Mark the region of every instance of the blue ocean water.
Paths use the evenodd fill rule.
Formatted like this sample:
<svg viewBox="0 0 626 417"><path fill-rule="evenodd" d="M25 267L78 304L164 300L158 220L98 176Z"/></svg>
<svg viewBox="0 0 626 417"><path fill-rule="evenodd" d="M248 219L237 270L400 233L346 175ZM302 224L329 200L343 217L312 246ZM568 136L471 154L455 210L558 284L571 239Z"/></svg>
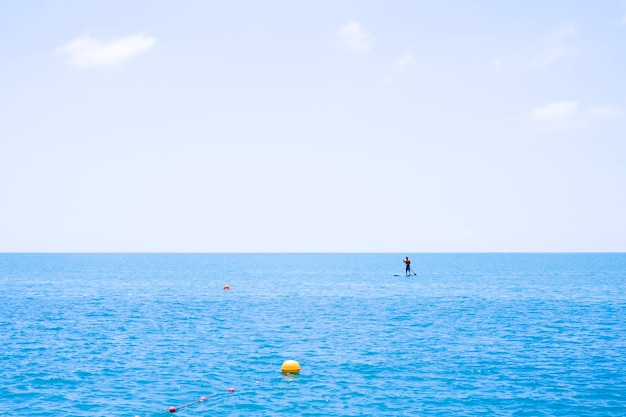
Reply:
<svg viewBox="0 0 626 417"><path fill-rule="evenodd" d="M0 254L0 413L15 416L166 416L170 407L177 407L176 416L304 415L313 416L451 415L556 416L626 416L626 254ZM280 365L287 359L297 360L303 368L299 376L283 376ZM402 258L411 256L417 276L393 276L404 271Z"/></svg>

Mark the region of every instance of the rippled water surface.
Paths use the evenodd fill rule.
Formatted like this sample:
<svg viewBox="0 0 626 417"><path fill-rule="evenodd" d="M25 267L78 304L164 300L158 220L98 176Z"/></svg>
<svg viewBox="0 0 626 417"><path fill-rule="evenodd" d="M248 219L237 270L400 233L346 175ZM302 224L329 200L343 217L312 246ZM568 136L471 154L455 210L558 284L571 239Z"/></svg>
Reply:
<svg viewBox="0 0 626 417"><path fill-rule="evenodd" d="M393 276L403 272L403 254L0 254L0 364L1 368L0 407L3 416L166 416L170 407L177 407L176 416L248 415L405 415L626 416L626 254L416 254L411 256L417 277ZM287 359L297 360L303 368L299 376L282 376L280 366Z"/></svg>

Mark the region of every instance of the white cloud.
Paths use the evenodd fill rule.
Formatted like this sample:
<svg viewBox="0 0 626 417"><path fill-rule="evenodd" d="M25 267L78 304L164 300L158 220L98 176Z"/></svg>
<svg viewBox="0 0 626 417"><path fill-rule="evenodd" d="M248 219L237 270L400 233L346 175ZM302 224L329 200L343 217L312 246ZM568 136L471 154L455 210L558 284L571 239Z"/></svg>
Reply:
<svg viewBox="0 0 626 417"><path fill-rule="evenodd" d="M579 102L575 100L562 100L560 101L555 101L544 106L533 109L530 113L530 118L533 120L554 122L569 119L577 113L580 106Z"/></svg>
<svg viewBox="0 0 626 417"><path fill-rule="evenodd" d="M536 126L549 129L564 129L588 126L595 121L619 117L623 115L622 109L614 106L599 106L582 109L578 100L559 100L534 109L530 112L529 117L530 121Z"/></svg>
<svg viewBox="0 0 626 417"><path fill-rule="evenodd" d="M373 46L374 42L373 36L363 29L360 23L353 21L351 21L343 25L342 25L338 33L339 43L347 48L357 52L369 52Z"/></svg>
<svg viewBox="0 0 626 417"><path fill-rule="evenodd" d="M136 55L146 52L156 43L157 39L153 37L142 34L138 34L121 38L105 43L88 35L83 35L74 39L64 46L58 49L57 52L68 54L68 61L71 66L78 68L101 67L114 68L118 67L125 61Z"/></svg>
<svg viewBox="0 0 626 417"><path fill-rule="evenodd" d="M626 25L626 16L624 16L620 22L619 25Z"/></svg>

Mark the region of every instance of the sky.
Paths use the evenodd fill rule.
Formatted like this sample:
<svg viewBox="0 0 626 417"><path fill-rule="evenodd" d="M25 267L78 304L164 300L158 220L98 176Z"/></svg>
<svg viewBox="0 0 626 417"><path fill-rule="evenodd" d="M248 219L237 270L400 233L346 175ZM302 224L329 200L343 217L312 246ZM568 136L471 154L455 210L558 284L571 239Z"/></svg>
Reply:
<svg viewBox="0 0 626 417"><path fill-rule="evenodd" d="M626 1L537 0L510 2L484 0L392 1L141 1L24 0L0 2L0 252L475 252L626 252Z"/></svg>

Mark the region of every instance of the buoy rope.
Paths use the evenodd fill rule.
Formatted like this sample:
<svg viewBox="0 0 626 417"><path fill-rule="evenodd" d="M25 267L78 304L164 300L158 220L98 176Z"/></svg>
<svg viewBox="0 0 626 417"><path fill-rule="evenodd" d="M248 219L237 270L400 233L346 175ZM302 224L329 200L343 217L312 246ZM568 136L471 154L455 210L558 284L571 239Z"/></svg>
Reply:
<svg viewBox="0 0 626 417"><path fill-rule="evenodd" d="M164 410L164 411L172 413L195 404L206 401L207 397L206 396L202 396L197 400L184 404L180 406L172 406ZM234 393L235 389L231 387L228 390L229 393ZM140 416L135 416L138 417Z"/></svg>
<svg viewBox="0 0 626 417"><path fill-rule="evenodd" d="M167 411L172 413L189 406L195 404L205 401L208 398L204 396L203 396L199 398L201 399L176 407L169 407L167 410Z"/></svg>
<svg viewBox="0 0 626 417"><path fill-rule="evenodd" d="M159 411L157 415L161 416L163 411L164 412L174 413L177 411L198 403L206 401L209 398L206 396L202 396L197 400L178 406L173 406L166 408L161 411ZM232 388L228 388L227 392L231 394L235 392L235 389L231 387ZM150 413L145 416L155 415L153 414L155 413ZM135 415L135 417L140 417L140 415ZM214 397L217 395L215 394L210 397Z"/></svg>

